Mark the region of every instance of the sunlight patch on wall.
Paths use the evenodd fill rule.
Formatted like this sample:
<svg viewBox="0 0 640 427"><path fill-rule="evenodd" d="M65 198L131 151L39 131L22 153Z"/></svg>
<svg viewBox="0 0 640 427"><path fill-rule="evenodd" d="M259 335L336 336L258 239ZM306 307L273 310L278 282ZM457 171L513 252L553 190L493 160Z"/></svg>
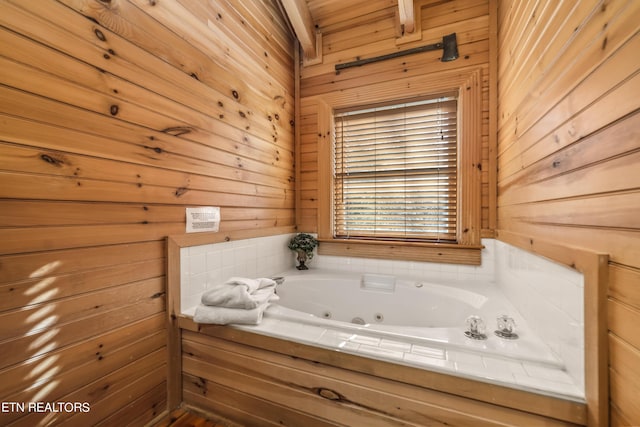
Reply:
<svg viewBox="0 0 640 427"><path fill-rule="evenodd" d="M31 399L31 401L37 402L38 401L45 401L47 396L51 394L52 391L56 389L60 382L59 380L55 380L46 385L34 395Z"/></svg>
<svg viewBox="0 0 640 427"><path fill-rule="evenodd" d="M32 285L27 289L24 291L24 295L31 296L31 295L35 295L48 287L51 283L55 281L56 277L48 277Z"/></svg>
<svg viewBox="0 0 640 427"><path fill-rule="evenodd" d="M36 365L25 378L29 380L33 379L34 383L38 382L43 379L50 377L57 373L61 370L60 367L52 366L58 361L60 357L59 355L49 357L45 358Z"/></svg>
<svg viewBox="0 0 640 427"><path fill-rule="evenodd" d="M40 320L55 310L56 306L55 304L51 304L53 305L48 305L41 308L36 311L30 315L26 319L28 323L34 323ZM43 328L36 325L31 328L29 332L31 332ZM57 320L57 316L49 316L52 317ZM44 319L47 320L49 319Z"/></svg>
<svg viewBox="0 0 640 427"><path fill-rule="evenodd" d="M37 350L37 354L41 354L46 351L42 351L47 343L51 344L47 345L46 349L51 349L52 346L55 347L55 343L49 343L52 341L55 336L59 334L59 329L54 329L56 330L51 330L43 333L40 337L37 338L28 346L28 350Z"/></svg>
<svg viewBox="0 0 640 427"><path fill-rule="evenodd" d="M32 273L29 277L32 278L40 277L45 275L62 265L62 261L58 260L56 260L45 265L40 268Z"/></svg>

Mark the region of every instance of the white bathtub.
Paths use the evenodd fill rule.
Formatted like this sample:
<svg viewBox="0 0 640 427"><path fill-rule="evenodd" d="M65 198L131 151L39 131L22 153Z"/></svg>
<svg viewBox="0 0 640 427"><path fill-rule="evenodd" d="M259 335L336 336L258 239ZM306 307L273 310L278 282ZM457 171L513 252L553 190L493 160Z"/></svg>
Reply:
<svg viewBox="0 0 640 427"><path fill-rule="evenodd" d="M284 283L276 287L280 300L268 308L260 325L236 327L254 332L359 355L404 364L583 402L585 393L566 372L563 363L538 336L532 333L517 311L493 283L463 282L433 283L429 281L385 275L368 276L364 274L344 272L336 273L319 270L296 271L290 270L278 275L284 277ZM487 340L476 340L465 337L465 320L472 315L480 316L486 323ZM507 340L494 335L498 316L505 315L515 318L518 340Z"/></svg>

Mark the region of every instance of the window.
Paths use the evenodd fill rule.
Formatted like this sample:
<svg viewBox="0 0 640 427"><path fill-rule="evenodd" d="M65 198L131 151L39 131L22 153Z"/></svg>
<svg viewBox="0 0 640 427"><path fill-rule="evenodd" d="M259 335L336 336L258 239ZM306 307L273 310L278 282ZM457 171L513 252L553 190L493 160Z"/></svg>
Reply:
<svg viewBox="0 0 640 427"><path fill-rule="evenodd" d="M334 116L335 139L333 188L334 192L334 238L407 240L439 242L455 242L457 234L457 100L455 96L441 96L429 99L357 110L337 112Z"/></svg>
<svg viewBox="0 0 640 427"><path fill-rule="evenodd" d="M458 264L479 265L481 260L483 102L481 70L474 69L467 73L452 72L441 78L416 80L409 89L405 84L396 86L391 82L364 88L360 87L338 91L314 99L317 110L317 229L320 242L318 252L324 255L454 263ZM439 121L441 131L425 130L424 123ZM406 134L396 130L395 123L409 124ZM359 128L354 123L358 120L369 122ZM371 107L366 109L355 107L356 103Z"/></svg>

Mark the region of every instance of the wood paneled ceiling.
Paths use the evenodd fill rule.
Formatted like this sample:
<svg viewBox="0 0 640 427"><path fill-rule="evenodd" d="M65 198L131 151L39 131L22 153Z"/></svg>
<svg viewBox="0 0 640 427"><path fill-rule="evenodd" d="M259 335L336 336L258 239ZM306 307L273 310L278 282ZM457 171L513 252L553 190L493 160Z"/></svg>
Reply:
<svg viewBox="0 0 640 427"><path fill-rule="evenodd" d="M399 33L412 33L415 28L414 0L280 0L304 52L308 58L316 56L316 42L317 34L326 34L342 30L346 28L361 25L390 17L398 17Z"/></svg>
<svg viewBox="0 0 640 427"><path fill-rule="evenodd" d="M393 16L398 9L398 0L300 0L306 4L315 24L320 31L325 32L331 32L342 29L346 27L365 23L369 20L373 21L379 19L381 15L389 16Z"/></svg>

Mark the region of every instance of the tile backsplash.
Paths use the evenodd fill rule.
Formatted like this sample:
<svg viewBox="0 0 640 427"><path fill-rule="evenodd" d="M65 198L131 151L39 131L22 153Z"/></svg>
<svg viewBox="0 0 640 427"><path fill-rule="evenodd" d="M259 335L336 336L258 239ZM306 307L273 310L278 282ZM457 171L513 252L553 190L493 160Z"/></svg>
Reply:
<svg viewBox="0 0 640 427"><path fill-rule="evenodd" d="M221 282L233 276L254 277L267 277L292 268L296 265L294 253L288 249L287 245L293 234L280 235L181 248L181 308L183 312L199 303L200 294L207 288L207 284ZM357 271L369 273L390 274L437 280L462 280L467 279L493 281L495 275L494 266L494 239L483 239L482 266L473 266L422 262L374 259L320 255L316 253L308 264L311 269L316 268L329 269L335 271Z"/></svg>
<svg viewBox="0 0 640 427"><path fill-rule="evenodd" d="M519 311L528 324L551 348L565 363L568 374L579 384L584 386L584 275L570 268L500 241L495 241L496 259L496 282L498 286Z"/></svg>
<svg viewBox="0 0 640 427"><path fill-rule="evenodd" d="M407 277L415 277L446 281L457 280L478 280L493 281L495 276L494 263L494 239L483 239L482 262L481 266L473 266L442 263L390 260L318 255L309 263L310 268L318 268L329 269L333 271L349 271L399 275Z"/></svg>
<svg viewBox="0 0 640 427"><path fill-rule="evenodd" d="M233 276L237 276L254 278L261 277L268 277L289 269L294 266L294 253L286 247L293 234L271 236L181 248L181 312L197 305L200 301L200 296L209 284L222 282Z"/></svg>

